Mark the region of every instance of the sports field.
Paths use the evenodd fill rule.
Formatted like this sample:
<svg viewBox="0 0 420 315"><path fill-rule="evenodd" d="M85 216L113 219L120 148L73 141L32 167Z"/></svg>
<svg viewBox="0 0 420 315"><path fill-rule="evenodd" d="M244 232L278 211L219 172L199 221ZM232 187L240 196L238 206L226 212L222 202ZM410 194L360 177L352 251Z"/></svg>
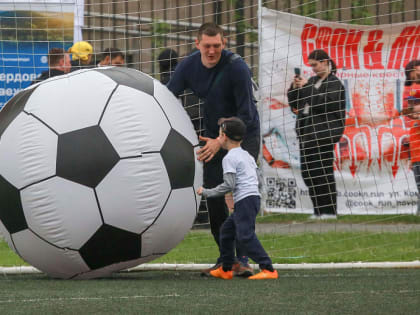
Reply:
<svg viewBox="0 0 420 315"><path fill-rule="evenodd" d="M201 277L199 272L173 271L159 271L121 272L104 279L88 280L56 280L42 274L0 275L0 314L219 314L420 314L420 269L361 269L315 270L279 270L279 280L255 281L239 278L230 281ZM257 231L263 244L276 263L282 264L291 263L401 261L420 261L420 218L415 216L340 217L337 221L326 223L309 222L306 217L291 215L258 217ZM212 263L218 252L208 230L194 230L171 252L152 263ZM0 241L0 266L19 266L25 263L9 249L4 241Z"/></svg>
<svg viewBox="0 0 420 315"><path fill-rule="evenodd" d="M51 279L43 275L0 276L0 314L420 314L420 269L404 269L364 270L343 270L281 271L279 280L255 281L237 278L229 281L201 277L198 272L149 272L119 273L105 279L83 281L71 280L67 281Z"/></svg>

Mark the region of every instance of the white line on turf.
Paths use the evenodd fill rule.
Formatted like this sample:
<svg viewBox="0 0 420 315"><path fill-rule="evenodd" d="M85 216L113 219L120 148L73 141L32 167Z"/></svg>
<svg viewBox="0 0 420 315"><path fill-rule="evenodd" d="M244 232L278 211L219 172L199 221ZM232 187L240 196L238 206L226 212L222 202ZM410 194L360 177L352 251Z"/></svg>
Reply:
<svg viewBox="0 0 420 315"><path fill-rule="evenodd" d="M156 295L158 296L148 295L121 296L101 297L75 297L63 298L65 297L57 298L35 299L16 299L0 300L0 304L13 303L19 302L28 303L48 302L61 301L85 301L96 300L119 299L130 299L153 298L159 298L176 297L180 297L180 295L176 294L169 294L167 295Z"/></svg>

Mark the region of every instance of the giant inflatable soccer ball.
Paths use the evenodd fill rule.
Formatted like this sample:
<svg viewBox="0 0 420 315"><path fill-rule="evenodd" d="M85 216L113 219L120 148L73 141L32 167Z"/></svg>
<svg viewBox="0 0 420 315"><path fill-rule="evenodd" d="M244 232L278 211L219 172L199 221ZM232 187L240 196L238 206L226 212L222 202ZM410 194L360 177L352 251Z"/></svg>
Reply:
<svg viewBox="0 0 420 315"><path fill-rule="evenodd" d="M51 79L25 89L8 102L0 112L0 230L11 248L30 264L53 277L68 278L92 278L147 262L168 252L182 240L193 224L199 202L195 191L202 181L201 165L197 162L195 153L198 148L198 140L189 118L178 101L167 88L151 77L136 70L112 67L83 70Z"/></svg>

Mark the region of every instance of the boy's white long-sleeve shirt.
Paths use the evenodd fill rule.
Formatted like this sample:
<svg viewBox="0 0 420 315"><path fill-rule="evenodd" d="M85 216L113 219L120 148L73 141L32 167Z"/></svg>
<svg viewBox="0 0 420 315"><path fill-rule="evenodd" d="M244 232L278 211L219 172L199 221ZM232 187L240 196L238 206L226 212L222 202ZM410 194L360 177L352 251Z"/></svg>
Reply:
<svg viewBox="0 0 420 315"><path fill-rule="evenodd" d="M225 195L225 194L234 190L236 180L235 175L234 173L224 173L223 178L224 182L214 188L210 189L203 189L202 195L206 197L215 197Z"/></svg>
<svg viewBox="0 0 420 315"><path fill-rule="evenodd" d="M253 158L246 151L239 147L230 150L223 160L223 183L214 188L203 189L203 196L208 197L214 197L221 196L229 192L233 191L234 203L250 195L259 195L259 189L261 186L261 182L260 174Z"/></svg>

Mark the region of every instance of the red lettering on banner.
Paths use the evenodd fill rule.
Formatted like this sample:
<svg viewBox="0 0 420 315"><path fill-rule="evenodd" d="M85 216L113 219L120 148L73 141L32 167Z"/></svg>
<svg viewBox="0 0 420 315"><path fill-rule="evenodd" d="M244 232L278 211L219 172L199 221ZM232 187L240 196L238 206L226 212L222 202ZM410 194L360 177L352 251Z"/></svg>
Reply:
<svg viewBox="0 0 420 315"><path fill-rule="evenodd" d="M317 27L316 25L308 23L304 25L301 37L303 60L305 65L309 66L307 56L315 49L324 49L336 63L338 68L359 69L360 67L358 50L363 32L359 30L347 30L339 28L335 29L328 27Z"/></svg>
<svg viewBox="0 0 420 315"><path fill-rule="evenodd" d="M317 49L321 49L328 52L329 48L329 45L331 37L332 29L329 27L320 27L318 31L317 37L316 40L316 45Z"/></svg>
<svg viewBox="0 0 420 315"><path fill-rule="evenodd" d="M404 55L409 38L410 39L416 28L415 26L410 26L404 28L401 33L394 42L391 49L390 56L387 67L389 69L400 69L401 67L402 61L405 60Z"/></svg>
<svg viewBox="0 0 420 315"><path fill-rule="evenodd" d="M321 49L327 52L336 63L338 69L344 68L351 69L360 69L359 52L359 48L364 31L354 29L348 30L341 28L334 29L326 26L318 27L313 24L308 23L304 25L301 35L302 54L304 64L309 66L307 57L314 49ZM408 26L403 29L392 45L388 62L385 67L388 69L399 69L404 66L411 60L420 59L420 25L418 26ZM363 62L366 69L384 69L384 65L382 62L382 52L384 43L381 42L384 30L373 30L368 33L368 42L363 48Z"/></svg>
<svg viewBox="0 0 420 315"><path fill-rule="evenodd" d="M404 60L403 64L404 68L408 62L412 60L419 59L420 57L420 24L416 29L416 30L413 34L408 42Z"/></svg>
<svg viewBox="0 0 420 315"><path fill-rule="evenodd" d="M382 51L383 43L377 43L382 38L383 32L382 30L375 30L369 32L368 37L368 44L363 48L364 56L364 64L366 69L384 69L382 62Z"/></svg>
<svg viewBox="0 0 420 315"><path fill-rule="evenodd" d="M351 30L348 32L347 39L345 49L345 67L348 69L358 69L360 68L358 56L358 47L362 37L363 31Z"/></svg>
<svg viewBox="0 0 420 315"><path fill-rule="evenodd" d="M309 42L309 40L314 39L317 31L317 27L315 25L311 24L305 24L301 35L301 40L302 48L303 60L305 65L309 66L307 57L311 51L315 50L315 45L313 42Z"/></svg>
<svg viewBox="0 0 420 315"><path fill-rule="evenodd" d="M347 35L347 31L344 29L338 28L336 29L335 29L331 38L330 49L330 55L331 59L335 61L337 68L343 68L344 66L344 62L343 51Z"/></svg>

